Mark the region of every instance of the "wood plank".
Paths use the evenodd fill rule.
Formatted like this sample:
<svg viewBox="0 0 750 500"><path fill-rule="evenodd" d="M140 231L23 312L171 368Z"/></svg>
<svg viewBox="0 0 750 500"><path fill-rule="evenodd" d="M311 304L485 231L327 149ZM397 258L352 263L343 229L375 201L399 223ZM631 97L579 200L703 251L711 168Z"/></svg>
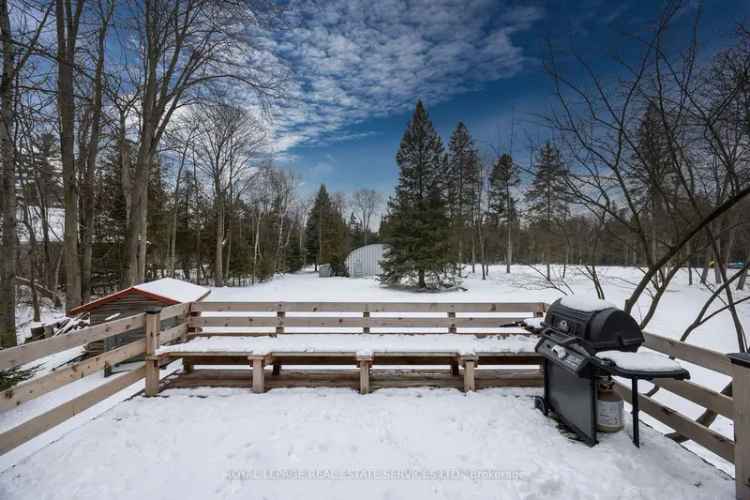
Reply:
<svg viewBox="0 0 750 500"><path fill-rule="evenodd" d="M146 356L145 373L145 396L157 396L159 389L159 368L158 359L151 359L156 353L160 344L160 314L155 309L147 311L145 322L145 352Z"/></svg>
<svg viewBox="0 0 750 500"><path fill-rule="evenodd" d="M35 360L45 356L85 344L144 327L145 321L145 313L136 315L89 327L66 334L21 345L16 347L0 350L0 370L7 370Z"/></svg>
<svg viewBox="0 0 750 500"><path fill-rule="evenodd" d="M3 396L0 400L0 411L8 410L33 399L104 368L107 363L113 365L145 353L145 340L141 339L113 350L62 368L57 369L47 374L4 391Z"/></svg>
<svg viewBox="0 0 750 500"><path fill-rule="evenodd" d="M735 486L737 499L750 499L750 353L734 353L730 355L732 364L733 374L734 414L733 420L736 444L734 460L735 466Z"/></svg>
<svg viewBox="0 0 750 500"><path fill-rule="evenodd" d="M650 333L644 332L645 346L651 349L692 363L730 376L732 374L730 362L726 355L720 352L657 335Z"/></svg>
<svg viewBox="0 0 750 500"><path fill-rule="evenodd" d="M464 368L464 392L471 392L475 391L476 387L475 380L475 369L476 359L464 359L462 361Z"/></svg>
<svg viewBox="0 0 750 500"><path fill-rule="evenodd" d="M110 381L57 407L27 421L5 432L0 435L0 454L3 454L37 436L55 426L93 406L97 403L107 398L145 377L145 367L141 366L123 375L116 376Z"/></svg>
<svg viewBox="0 0 750 500"><path fill-rule="evenodd" d="M256 357L250 357L249 360L252 366L252 388L254 393L259 394L264 392L264 358L255 356Z"/></svg>
<svg viewBox="0 0 750 500"><path fill-rule="evenodd" d="M273 336L274 332L270 330L264 331L245 332L224 331L218 330L209 332L205 331L194 334L189 334L187 338L202 337L260 337ZM470 335L478 338L495 337L506 338L512 336L518 336L535 338L539 338L537 334L524 331L492 330L483 332L467 331L463 330L455 333L457 335ZM366 332L338 332L330 329L326 331L301 331L293 332L285 331L283 335L329 335L333 334L346 335L364 335ZM428 332L409 330L400 330L393 332L368 332L373 335L407 335L411 336L428 335L444 335L448 332Z"/></svg>
<svg viewBox="0 0 750 500"><path fill-rule="evenodd" d="M370 373L371 359L359 359L360 377L360 394L364 395L370 393Z"/></svg>
<svg viewBox="0 0 750 500"><path fill-rule="evenodd" d="M476 318L472 317L447 318L433 317L394 317L390 318L374 317L363 318L330 316L326 317L282 317L203 316L191 318L190 325L196 327L247 327L300 328L304 327L311 328L321 327L326 328L451 328L498 328L522 321L524 317L493 318L483 317Z"/></svg>
<svg viewBox="0 0 750 500"><path fill-rule="evenodd" d="M161 312L161 319L162 321L173 318L178 316L182 316L186 318L190 310L190 303L184 303L180 304L177 304L163 308Z"/></svg>
<svg viewBox="0 0 750 500"><path fill-rule="evenodd" d="M669 427L729 461L734 462L735 445L731 440L716 432L697 423L688 417L674 410L663 405L651 398L640 394L639 399L640 409ZM622 383L615 381L615 391L619 394L628 402L632 403L632 391Z"/></svg>
<svg viewBox="0 0 750 500"><path fill-rule="evenodd" d="M734 406L732 398L689 381L683 381L671 379L654 379L652 382L656 385L682 397L683 397L730 419L734 419Z"/></svg>
<svg viewBox="0 0 750 500"><path fill-rule="evenodd" d="M195 302L192 307L192 311L233 312L274 312L278 311L291 312L362 312L379 313L428 312L443 313L447 312L466 313L476 312L489 313L528 313L532 314L544 310L544 304L527 302L507 303L480 302L470 303L376 302L327 302L302 301L298 302Z"/></svg>
<svg viewBox="0 0 750 500"><path fill-rule="evenodd" d="M376 370L370 370L370 392L382 388L448 387L463 390L463 379L451 375L449 370L412 370ZM285 370L280 376L265 379L265 389L301 387L345 387L356 391L360 390L360 368L353 368L349 370ZM189 374L182 374L175 378L168 380L167 387L242 387L246 388L251 386L252 376L251 370L214 369L197 369ZM520 369L522 370L475 370L476 389L481 389L497 387L540 387L543 383L543 378L539 370Z"/></svg>
<svg viewBox="0 0 750 500"><path fill-rule="evenodd" d="M160 333L160 344L164 345L174 341L183 337L183 335L186 335L188 330L188 323L183 323L181 324L165 330Z"/></svg>

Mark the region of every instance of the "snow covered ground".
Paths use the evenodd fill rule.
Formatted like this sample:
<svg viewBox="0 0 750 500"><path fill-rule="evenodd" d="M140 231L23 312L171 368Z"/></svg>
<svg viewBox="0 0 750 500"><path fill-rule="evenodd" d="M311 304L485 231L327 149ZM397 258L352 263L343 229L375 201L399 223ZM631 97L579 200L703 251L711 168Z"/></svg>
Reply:
<svg viewBox="0 0 750 500"><path fill-rule="evenodd" d="M655 498L668 490L673 498L732 498L734 485L723 474L649 428L644 428L645 447L638 451L629 444L629 431L603 437L601 445L591 449L566 441L548 420L532 409L528 390L487 390L467 396L452 390L382 390L365 397L341 389L275 390L258 397L241 390L169 390L164 398L136 398L117 404L142 388L142 382L46 434L0 459L0 498L100 498L106 496L138 498L147 494L160 498L301 497L341 497L390 498L402 496L448 498L587 498L611 496L614 490L622 498ZM535 271L517 265L509 276L500 268L492 268L488 281L472 275L464 280L464 291L429 293L383 288L373 279L319 278L311 272L285 276L253 287L213 289L206 301L277 301L520 302L553 301L563 294L547 286ZM327 469L336 474L346 470L461 469L502 471L500 480L391 481L272 481L255 479L259 466L269 474L278 469L308 471ZM687 285L687 272L679 274L647 330L676 339L694 318L711 292L704 287ZM688 342L724 352L735 352L737 343L731 318L723 312L693 333ZM600 272L608 301L621 306L640 277L640 271L632 268L601 268ZM692 381L719 390L729 381L726 376L681 362L691 373ZM655 398L693 418L701 414L702 408L662 389ZM571 268L565 282L576 294L594 296L592 283ZM733 465L689 442L686 447L732 474ZM720 416L711 428L732 437L732 422ZM738 306L744 325L750 318L750 302ZM645 313L648 304L645 298L633 312L637 320ZM6 430L19 417L5 414L0 422ZM660 432L669 430L643 414L644 421ZM30 404L50 404L44 397Z"/></svg>
<svg viewBox="0 0 750 500"><path fill-rule="evenodd" d="M626 433L602 436L600 444L593 448L570 440L557 430L554 422L533 409L531 397L538 390L492 389L466 395L450 389L385 389L366 396L340 389L286 389L253 396L243 389L166 390L160 398L135 398L122 403L81 429L74 431L0 476L0 499L170 499L323 498L327 499L462 498L491 499L630 498L733 499L735 485L732 479L651 429L644 428L640 450L632 446Z"/></svg>

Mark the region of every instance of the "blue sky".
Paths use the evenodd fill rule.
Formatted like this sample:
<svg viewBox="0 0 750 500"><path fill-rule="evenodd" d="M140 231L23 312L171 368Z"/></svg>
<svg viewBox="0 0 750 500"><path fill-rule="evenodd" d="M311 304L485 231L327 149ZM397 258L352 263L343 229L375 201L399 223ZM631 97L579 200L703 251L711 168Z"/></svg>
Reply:
<svg viewBox="0 0 750 500"><path fill-rule="evenodd" d="M513 150L518 161L528 162L528 142L543 140L547 134L534 117L553 106L549 81L542 68L548 41L562 50L574 48L602 75L616 77L616 68L607 55L618 54L627 59L637 56L637 47L625 37L655 20L663 3L655 1L501 2L493 0L462 1L458 0L331 0L291 6L290 28L270 40L271 49L293 70L288 102L275 110L274 148L279 162L298 171L303 180L303 191L308 194L324 182L333 191L350 192L364 186L389 193L398 175L394 157L417 98L422 99L445 142L459 119L465 122L481 148L489 154L492 146L506 151L510 145L511 120L515 125ZM703 4L700 36L702 51L707 55L731 42L736 23L750 20L750 1L708 0ZM698 2L688 2L671 35L676 42L687 39Z"/></svg>

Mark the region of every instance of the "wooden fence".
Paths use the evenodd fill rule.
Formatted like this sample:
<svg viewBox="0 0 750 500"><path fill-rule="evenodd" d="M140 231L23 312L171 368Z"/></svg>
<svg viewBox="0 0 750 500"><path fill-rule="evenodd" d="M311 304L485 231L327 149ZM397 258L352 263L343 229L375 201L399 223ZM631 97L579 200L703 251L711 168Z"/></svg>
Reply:
<svg viewBox="0 0 750 500"><path fill-rule="evenodd" d="M367 303L345 302L247 302L241 303L198 302L167 307L158 314L141 314L76 331L68 334L0 351L0 370L12 369L51 354L140 328L146 328L144 338L100 355L51 372L5 391L0 399L0 411L15 407L113 364L141 355L147 359L143 365L61 405L0 434L0 454L12 449L145 377L147 395L158 392L158 357L154 355L160 345L197 336L233 335L275 335L290 333L286 328L322 328L326 331L292 332L296 334L334 333L338 330L353 328L367 334L374 328L388 328L411 330L419 328L439 328L451 333L477 335L502 334L503 327L527 317L543 315L548 305L541 303L404 303L385 302ZM670 356L732 377L733 396L725 395L690 381L655 380L657 386L734 421L735 439L730 439L646 395L638 395L641 409L677 432L736 465L737 498L750 498L750 356L726 354L645 332L646 347ZM617 383L616 391L630 403L633 396L629 387ZM182 319L177 326L161 331L160 322L175 317ZM255 328L267 330L262 332L234 332L223 328ZM472 316L468 313L510 314L514 316L493 317ZM391 316L400 313L429 313L429 317ZM345 313L347 316L321 315L326 313ZM482 329L476 333L465 329Z"/></svg>
<svg viewBox="0 0 750 500"><path fill-rule="evenodd" d="M732 420L734 424L735 440L730 439L673 409L644 394L638 394L640 409L681 435L695 442L735 465L737 498L750 499L750 358L746 355L730 355L645 332L645 347L667 355L728 376L732 378L733 396L728 396L690 381L681 381L669 379L657 379L653 381L655 385L716 413ZM633 394L629 386L617 382L615 389L627 402L632 403Z"/></svg>
<svg viewBox="0 0 750 500"><path fill-rule="evenodd" d="M0 370L12 369L46 356L102 339L146 327L152 338L164 344L187 338L187 320L190 304L178 304L161 310L155 314L143 313L74 331L70 333L6 349L0 351ZM0 397L0 411L9 410L105 368L138 356L148 354L148 336L113 350L55 370L3 391ZM5 453L142 379L146 376L149 367L142 365L124 374L115 376L110 380L85 393L80 395L13 428L0 434L0 454ZM180 324L160 332L160 322L177 318ZM147 321L149 316L154 318L148 326Z"/></svg>
<svg viewBox="0 0 750 500"><path fill-rule="evenodd" d="M414 334L425 333L424 329L440 329L447 333L459 333L478 336L507 334L506 326L534 316L542 316L546 310L546 303L441 303L387 302L247 302L243 303L197 302L192 306L190 322L191 335L206 336L248 336L286 333L288 328L325 328L324 332L307 330L290 332L296 334L317 334L344 333L340 329L356 329L364 333L372 332L372 328L397 329L396 331L380 331L379 334ZM222 328L256 328L262 331L222 331ZM373 314L394 314L407 313L413 316L373 316ZM335 313L339 316L321 316L320 313ZM458 328L475 330L459 332ZM204 332L203 327L211 327L210 331ZM275 315L258 316L258 313ZM488 313L495 316L480 316ZM340 316L342 314L359 316Z"/></svg>

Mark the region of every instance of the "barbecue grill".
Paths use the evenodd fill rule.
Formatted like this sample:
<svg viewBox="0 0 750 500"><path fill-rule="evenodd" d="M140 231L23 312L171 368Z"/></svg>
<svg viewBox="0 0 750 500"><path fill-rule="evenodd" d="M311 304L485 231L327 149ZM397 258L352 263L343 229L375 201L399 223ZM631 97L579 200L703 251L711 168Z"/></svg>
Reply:
<svg viewBox="0 0 750 500"><path fill-rule="evenodd" d="M599 378L612 376L623 377L631 380L632 394L633 443L639 447L639 428L638 381L658 378L689 379L689 373L677 363L665 357L651 353L637 352L644 341L643 334L634 319L623 311L604 301L570 296L558 300L550 306L540 328L529 328L538 332L542 338L534 349L544 357L544 396L536 398L535 405L546 415L551 411L583 441L590 446L597 444L597 382Z"/></svg>

